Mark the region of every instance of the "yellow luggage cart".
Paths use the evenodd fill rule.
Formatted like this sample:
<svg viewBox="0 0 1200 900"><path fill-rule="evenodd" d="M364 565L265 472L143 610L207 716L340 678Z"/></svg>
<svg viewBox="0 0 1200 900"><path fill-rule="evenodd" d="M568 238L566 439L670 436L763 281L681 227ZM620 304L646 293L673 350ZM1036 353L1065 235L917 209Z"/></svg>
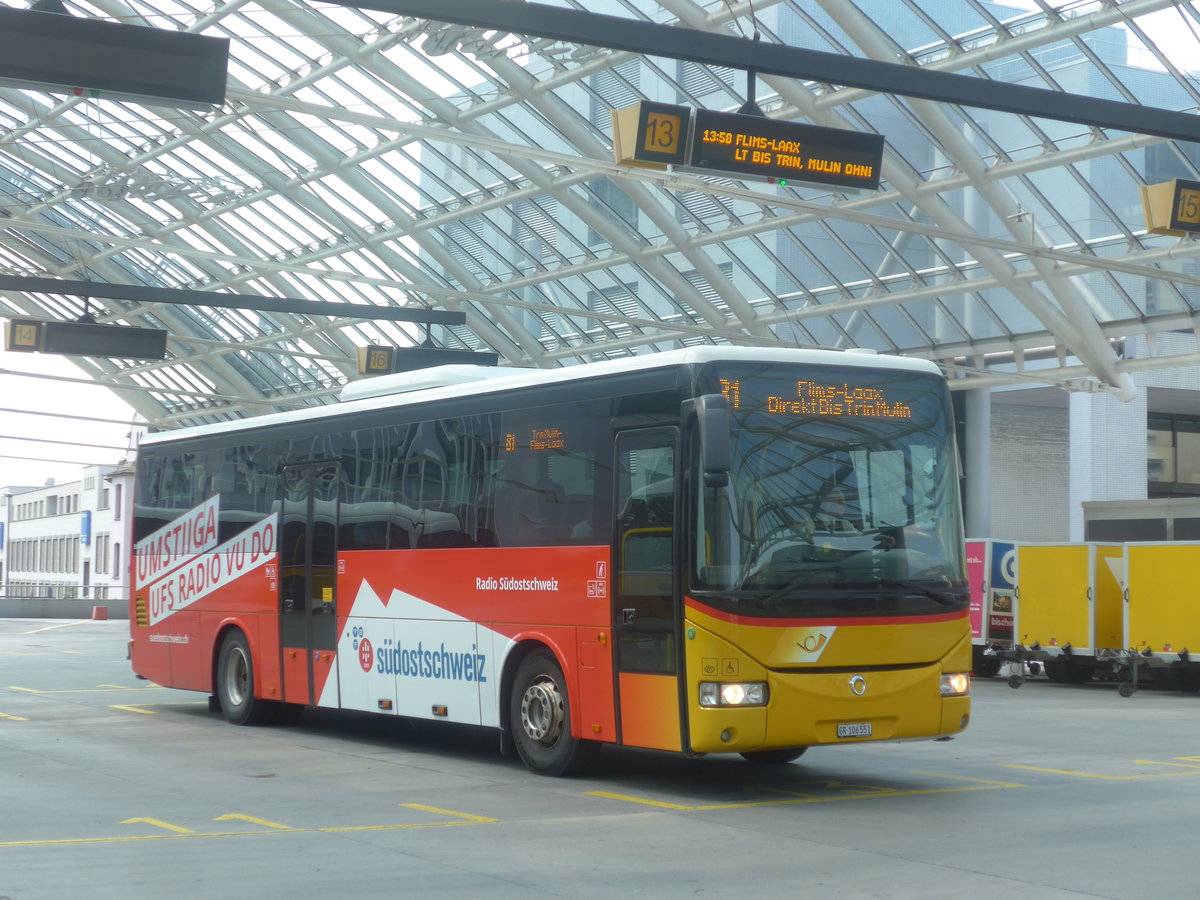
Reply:
<svg viewBox="0 0 1200 900"><path fill-rule="evenodd" d="M1197 586L1197 574L1200 570L1200 543L1135 543L1125 545L1123 559L1123 585L1124 591L1123 640L1112 652L1105 654L1122 680L1119 689L1122 696L1130 696L1137 687L1140 669L1148 668L1156 678L1169 686L1190 690L1200 689L1200 590Z"/></svg>
<svg viewBox="0 0 1200 900"><path fill-rule="evenodd" d="M1020 544L1017 553L1017 609L1015 631L1022 658L1041 662L1050 680L1078 684L1089 681L1101 664L1100 650L1121 646L1123 633L1122 576L1124 565L1124 545L1095 543Z"/></svg>

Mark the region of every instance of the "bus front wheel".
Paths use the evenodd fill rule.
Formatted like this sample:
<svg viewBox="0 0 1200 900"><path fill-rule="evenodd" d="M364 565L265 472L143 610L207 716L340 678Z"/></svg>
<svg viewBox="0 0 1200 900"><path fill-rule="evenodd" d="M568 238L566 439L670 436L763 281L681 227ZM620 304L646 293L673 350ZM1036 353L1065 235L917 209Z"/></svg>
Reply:
<svg viewBox="0 0 1200 900"><path fill-rule="evenodd" d="M231 631L223 641L218 658L216 676L216 692L223 715L231 724L242 725L262 724L270 719L275 710L270 702L254 697L254 682L252 657L247 639L241 631Z"/></svg>
<svg viewBox="0 0 1200 900"><path fill-rule="evenodd" d="M591 758L597 747L596 743L573 738L570 727L570 703L562 670L549 652L539 649L526 657L518 666L510 699L509 722L517 752L528 768L538 774L561 776L578 772Z"/></svg>

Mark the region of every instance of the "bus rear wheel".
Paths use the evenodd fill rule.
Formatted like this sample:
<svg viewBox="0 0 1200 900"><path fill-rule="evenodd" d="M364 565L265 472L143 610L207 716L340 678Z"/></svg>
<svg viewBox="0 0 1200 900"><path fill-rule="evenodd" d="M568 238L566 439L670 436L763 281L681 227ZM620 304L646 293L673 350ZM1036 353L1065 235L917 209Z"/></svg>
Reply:
<svg viewBox="0 0 1200 900"><path fill-rule="evenodd" d="M549 652L539 649L526 657L518 666L510 698L509 725L518 754L529 769L538 774L561 776L577 773L590 761L597 748L596 743L573 738L570 728L570 703L562 670Z"/></svg>
<svg viewBox="0 0 1200 900"><path fill-rule="evenodd" d="M802 756L806 751L808 747L798 747L769 750L744 752L740 754L747 762L758 765L781 765L789 763Z"/></svg>
<svg viewBox="0 0 1200 900"><path fill-rule="evenodd" d="M230 631L223 642L218 657L216 676L216 692L223 715L231 724L242 725L262 724L272 719L277 708L270 702L254 697L254 680L252 656L247 639L241 631Z"/></svg>

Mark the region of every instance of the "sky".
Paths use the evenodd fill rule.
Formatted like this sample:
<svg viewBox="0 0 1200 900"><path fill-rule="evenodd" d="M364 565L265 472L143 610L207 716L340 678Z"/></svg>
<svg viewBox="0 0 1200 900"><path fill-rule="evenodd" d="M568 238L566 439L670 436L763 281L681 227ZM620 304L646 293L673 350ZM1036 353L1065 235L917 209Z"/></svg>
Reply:
<svg viewBox="0 0 1200 900"><path fill-rule="evenodd" d="M123 458L135 411L108 389L94 385L72 383L60 379L88 377L65 356L5 351L0 343L0 486L42 486L52 477L57 485L80 480L82 464L115 464ZM90 421L79 417L120 420L114 423ZM26 373L48 377L28 377Z"/></svg>

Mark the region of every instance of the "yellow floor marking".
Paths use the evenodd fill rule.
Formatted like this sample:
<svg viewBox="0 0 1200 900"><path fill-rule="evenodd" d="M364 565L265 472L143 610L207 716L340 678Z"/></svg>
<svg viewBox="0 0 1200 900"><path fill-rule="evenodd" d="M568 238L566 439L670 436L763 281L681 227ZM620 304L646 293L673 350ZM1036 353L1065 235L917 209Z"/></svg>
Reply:
<svg viewBox="0 0 1200 900"><path fill-rule="evenodd" d="M825 781L814 781L801 783L805 786L822 787L828 790L839 790L862 796L888 794L895 793L895 789L887 786L877 786L846 783L839 780L827 780ZM783 790L779 788L747 787L746 791L783 794L787 796L802 797L814 800L821 799L821 795L800 791Z"/></svg>
<svg viewBox="0 0 1200 900"><path fill-rule="evenodd" d="M124 825L143 823L162 828L169 831L179 834L195 834L195 830L179 826L156 819L141 817L124 820L118 823Z"/></svg>
<svg viewBox="0 0 1200 900"><path fill-rule="evenodd" d="M343 826L319 828L314 830L321 833L339 833L415 829L435 827L462 826L481 824L476 822L462 820L438 821L437 822L366 826Z"/></svg>
<svg viewBox="0 0 1200 900"><path fill-rule="evenodd" d="M135 705L129 704L110 704L108 708L124 711L147 715L157 714L157 711L145 708L143 707L158 706L167 706L171 707L190 706L207 706L207 701L196 701L186 702L182 701L180 702L144 703Z"/></svg>
<svg viewBox="0 0 1200 900"><path fill-rule="evenodd" d="M682 811L692 811L700 808L698 807L678 804L604 791L589 791L584 795L605 799L609 799L660 808Z"/></svg>
<svg viewBox="0 0 1200 900"><path fill-rule="evenodd" d="M405 808L457 817L450 821L418 823L312 828L294 827L242 814L227 814L214 818L214 822L237 820L259 825L272 830L221 832L198 832L152 818L135 818L124 820L120 824L125 825L142 823L161 828L171 833L163 834L133 835L0 842L0 848L149 841L296 834L329 834L349 832L382 831L406 829L500 823L502 820L462 812L446 810L420 804L400 804Z"/></svg>
<svg viewBox="0 0 1200 900"><path fill-rule="evenodd" d="M678 811L708 811L792 805L808 803L828 803L855 800L905 797L1026 787L1021 784L980 779L958 778L978 785L970 787L952 787L900 790L884 786L874 786L842 783L837 781L809 782L815 786L848 791L843 795L823 796L796 791L784 791L779 789L752 787L746 790L784 794L788 799L783 799L695 805L681 804L604 791L585 792L585 796L590 796ZM956 777L937 775L933 777Z"/></svg>
<svg viewBox="0 0 1200 900"><path fill-rule="evenodd" d="M8 685L7 690L36 694L57 694L109 692L116 686L108 685L102 685L98 687L89 689L72 689L46 690L17 686ZM131 691L138 691L160 689L156 684L148 687L127 687L119 689Z"/></svg>
<svg viewBox="0 0 1200 900"><path fill-rule="evenodd" d="M411 804L399 804L404 808L461 818L472 822L485 823L497 823L499 820L493 818L456 811L448 810L422 804L409 803Z"/></svg>
<svg viewBox="0 0 1200 900"><path fill-rule="evenodd" d="M29 635L39 634L51 630L84 624L92 620L78 620L54 625L46 626L22 634Z"/></svg>
<svg viewBox="0 0 1200 900"><path fill-rule="evenodd" d="M1170 766L1195 770L1200 772L1200 765L1189 765L1184 762L1173 762L1149 760L1134 760L1134 764L1141 765L1153 765ZM1200 762L1200 759L1193 757L1180 757L1176 760L1186 760Z"/></svg>
<svg viewBox="0 0 1200 900"><path fill-rule="evenodd" d="M292 831L264 831L164 834L96 837L0 842L1 848L86 844L119 843L170 840L183 840L203 838L239 837L299 833L306 829L296 829Z"/></svg>
<svg viewBox="0 0 1200 900"><path fill-rule="evenodd" d="M1028 787L1028 785L1018 783L1002 782L987 779L975 778L964 776L945 773L939 773L916 770L911 770L909 774L953 780L958 780L967 782L1006 788L1017 788Z"/></svg>
<svg viewBox="0 0 1200 900"><path fill-rule="evenodd" d="M288 830L296 830L291 826L255 817L234 813L236 814L227 814L217 817L213 821L219 822L224 821L239 820L267 827Z"/></svg>
<svg viewBox="0 0 1200 900"><path fill-rule="evenodd" d="M1184 776L1200 773L1200 769L1193 769L1189 771L1177 772L1149 773L1130 775L1111 775L1083 772L1075 770L1049 768L1015 764L1006 764L1005 767L1029 771L1071 776L1075 777L1114 781L1123 781Z"/></svg>
<svg viewBox="0 0 1200 900"><path fill-rule="evenodd" d="M0 713L0 719L5 719L13 721L28 721L27 718L9 714Z"/></svg>

